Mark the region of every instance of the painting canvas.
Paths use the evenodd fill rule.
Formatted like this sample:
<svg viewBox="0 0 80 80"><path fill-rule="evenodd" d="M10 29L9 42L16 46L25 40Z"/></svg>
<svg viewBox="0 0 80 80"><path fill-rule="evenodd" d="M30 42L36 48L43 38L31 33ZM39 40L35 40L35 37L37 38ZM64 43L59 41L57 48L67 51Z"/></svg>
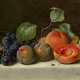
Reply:
<svg viewBox="0 0 80 80"><path fill-rule="evenodd" d="M80 76L80 27L79 29L80 23L80 0L1 0L0 3L0 80L45 80L79 80Z"/></svg>

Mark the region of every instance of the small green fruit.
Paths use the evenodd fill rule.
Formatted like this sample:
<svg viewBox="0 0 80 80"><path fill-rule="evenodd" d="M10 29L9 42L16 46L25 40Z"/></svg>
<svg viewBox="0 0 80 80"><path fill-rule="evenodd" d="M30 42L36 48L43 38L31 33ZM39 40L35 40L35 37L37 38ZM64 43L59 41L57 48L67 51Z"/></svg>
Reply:
<svg viewBox="0 0 80 80"><path fill-rule="evenodd" d="M34 63L36 61L34 53L31 47L27 45L23 45L25 46L22 46L18 49L17 54L17 58L20 63L25 64L25 65Z"/></svg>

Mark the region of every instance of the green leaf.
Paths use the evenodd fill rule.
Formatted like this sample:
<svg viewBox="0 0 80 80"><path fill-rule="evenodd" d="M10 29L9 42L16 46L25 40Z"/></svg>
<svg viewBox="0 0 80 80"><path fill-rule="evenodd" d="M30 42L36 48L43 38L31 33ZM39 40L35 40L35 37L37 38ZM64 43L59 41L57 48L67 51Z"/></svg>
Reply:
<svg viewBox="0 0 80 80"><path fill-rule="evenodd" d="M37 25L29 23L30 22L24 22L26 23L22 23L17 29L16 33L16 37L19 43L20 42L24 41L29 42L31 40L35 38L37 31Z"/></svg>
<svg viewBox="0 0 80 80"><path fill-rule="evenodd" d="M64 32L68 32L72 30L70 28L71 26L71 25L67 23L62 23L59 28Z"/></svg>
<svg viewBox="0 0 80 80"><path fill-rule="evenodd" d="M71 29L71 25L67 23L62 23L59 27L60 30L67 33L71 38L75 35L72 31Z"/></svg>
<svg viewBox="0 0 80 80"><path fill-rule="evenodd" d="M51 22L60 22L64 21L64 11L62 9L54 7L52 7L50 12L50 16Z"/></svg>
<svg viewBox="0 0 80 80"><path fill-rule="evenodd" d="M36 37L36 33L37 31L36 30L37 26L35 25L30 26L32 27L27 28L27 30L24 30L24 37L26 40L30 40L34 39L35 35ZM25 29L26 29L26 28L25 27Z"/></svg>

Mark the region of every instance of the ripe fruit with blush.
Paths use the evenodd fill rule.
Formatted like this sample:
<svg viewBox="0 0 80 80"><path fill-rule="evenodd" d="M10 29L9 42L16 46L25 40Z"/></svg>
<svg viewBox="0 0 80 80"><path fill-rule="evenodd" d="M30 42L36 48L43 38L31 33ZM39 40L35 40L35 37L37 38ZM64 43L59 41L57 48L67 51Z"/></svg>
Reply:
<svg viewBox="0 0 80 80"><path fill-rule="evenodd" d="M35 58L34 52L33 51L31 47L27 45L23 45L25 46L22 46L18 49L17 54L17 58L19 62L26 65L26 64L30 64L34 63L36 59Z"/></svg>
<svg viewBox="0 0 80 80"><path fill-rule="evenodd" d="M79 59L79 54L80 56L79 49L76 45L70 44L66 45L65 47L56 49L55 51L54 49L54 56L57 61L64 64L68 64L77 62Z"/></svg>
<svg viewBox="0 0 80 80"><path fill-rule="evenodd" d="M68 44L68 40L69 42L67 34L63 32L54 31L56 32L54 32L53 30L51 33L50 31L46 37L46 43L53 49L57 47L61 47L67 44Z"/></svg>

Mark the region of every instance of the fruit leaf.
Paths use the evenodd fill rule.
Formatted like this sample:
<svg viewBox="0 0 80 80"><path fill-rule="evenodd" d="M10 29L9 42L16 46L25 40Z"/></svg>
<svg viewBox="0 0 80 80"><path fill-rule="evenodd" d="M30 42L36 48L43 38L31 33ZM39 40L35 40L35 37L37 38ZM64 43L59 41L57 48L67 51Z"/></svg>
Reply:
<svg viewBox="0 0 80 80"><path fill-rule="evenodd" d="M19 43L20 42L24 41L28 42L33 39L35 38L37 30L37 25L26 22L24 23L22 23L18 28L16 32L16 37Z"/></svg>
<svg viewBox="0 0 80 80"><path fill-rule="evenodd" d="M75 35L72 31L71 29L71 25L67 23L62 23L59 27L61 31L66 32L71 38Z"/></svg>
<svg viewBox="0 0 80 80"><path fill-rule="evenodd" d="M27 40L31 40L35 38L36 34L36 28L37 26L36 25L32 25L32 26L28 28L28 29L24 31L24 36L26 37L23 37Z"/></svg>
<svg viewBox="0 0 80 80"><path fill-rule="evenodd" d="M64 11L62 9L58 8L52 7L50 12L50 16L51 22L62 22L64 19Z"/></svg>

